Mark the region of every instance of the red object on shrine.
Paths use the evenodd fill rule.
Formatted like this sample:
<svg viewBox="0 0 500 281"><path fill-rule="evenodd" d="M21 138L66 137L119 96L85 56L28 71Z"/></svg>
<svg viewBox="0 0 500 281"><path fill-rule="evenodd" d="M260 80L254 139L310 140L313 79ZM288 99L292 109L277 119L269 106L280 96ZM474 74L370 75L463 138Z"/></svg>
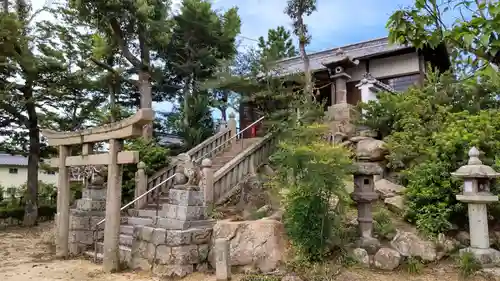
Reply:
<svg viewBox="0 0 500 281"><path fill-rule="evenodd" d="M252 138L256 137L256 129L255 125L251 127L251 136Z"/></svg>

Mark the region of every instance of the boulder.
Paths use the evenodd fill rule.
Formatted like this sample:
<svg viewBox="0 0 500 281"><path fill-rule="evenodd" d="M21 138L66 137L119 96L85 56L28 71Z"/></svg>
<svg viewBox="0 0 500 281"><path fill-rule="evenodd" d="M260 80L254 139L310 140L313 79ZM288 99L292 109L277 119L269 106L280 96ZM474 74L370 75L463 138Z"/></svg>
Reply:
<svg viewBox="0 0 500 281"><path fill-rule="evenodd" d="M382 248L377 251L377 252L374 257L374 264L376 268L384 270L393 270L397 268L398 267L401 260L401 256L399 252L395 250L388 248Z"/></svg>
<svg viewBox="0 0 500 281"><path fill-rule="evenodd" d="M359 264L365 267L369 267L370 265L370 258L368 253L365 249L359 248L355 248L352 253L354 258Z"/></svg>
<svg viewBox="0 0 500 281"><path fill-rule="evenodd" d="M438 260L446 256L450 256L448 255L456 250L457 250L460 245L460 242L452 238L446 237L443 233L439 233L436 240L437 250L438 248L437 258Z"/></svg>
<svg viewBox="0 0 500 281"><path fill-rule="evenodd" d="M385 199L384 202L388 209L397 214L402 214L404 211L404 197L399 195L398 196L390 197Z"/></svg>
<svg viewBox="0 0 500 281"><path fill-rule="evenodd" d="M386 143L380 140L375 139L371 138L367 138L359 141L356 146L356 156L360 159L371 161L381 161L385 160L385 156L388 152L388 149L386 147Z"/></svg>
<svg viewBox="0 0 500 281"><path fill-rule="evenodd" d="M421 238L414 233L402 231L398 231L395 237L391 242L391 246L396 250L403 256L408 257L417 257L424 261L433 261L437 259L437 251L435 243Z"/></svg>
<svg viewBox="0 0 500 281"><path fill-rule="evenodd" d="M405 191L405 187L391 182L385 179L380 179L374 183L374 188L377 193L379 193L381 198L384 199L398 195L402 195Z"/></svg>
<svg viewBox="0 0 500 281"><path fill-rule="evenodd" d="M253 221L218 221L213 228L213 239L222 238L228 239L230 243L230 266L249 267L255 268L264 273L270 272L276 269L285 258L285 249L286 245L285 236L285 232L283 224L275 220L270 220L265 219ZM209 258L212 267L216 267L212 248Z"/></svg>

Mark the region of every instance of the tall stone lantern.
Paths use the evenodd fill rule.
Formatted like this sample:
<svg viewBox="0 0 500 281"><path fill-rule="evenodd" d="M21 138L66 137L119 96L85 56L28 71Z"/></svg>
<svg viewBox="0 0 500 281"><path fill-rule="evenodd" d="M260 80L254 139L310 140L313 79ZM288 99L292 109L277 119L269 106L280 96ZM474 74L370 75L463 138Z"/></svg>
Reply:
<svg viewBox="0 0 500 281"><path fill-rule="evenodd" d="M490 248L488 227L487 204L498 201L498 196L494 195L490 192L490 186L496 178L500 177L500 173L498 173L491 167L483 164L479 158L480 153L476 147L472 147L469 152L469 157L468 164L459 168L456 172L450 174L455 177L462 178L464 181L462 194L456 195L457 200L461 202L467 203L468 207L469 226L470 234L470 247L461 250L460 253L471 252L481 264L486 265L495 263L500 257L500 252L494 249Z"/></svg>
<svg viewBox="0 0 500 281"><path fill-rule="evenodd" d="M373 253L378 250L380 244L378 240L373 237L373 225L372 202L378 200L378 195L374 189L374 176L382 174L383 170L379 164L371 161L371 152L362 149L358 146L356 150L356 156L355 169L353 173L354 181L354 190L351 195L352 199L356 202L358 211L358 217L360 237L358 244L358 246L367 250L368 252Z"/></svg>

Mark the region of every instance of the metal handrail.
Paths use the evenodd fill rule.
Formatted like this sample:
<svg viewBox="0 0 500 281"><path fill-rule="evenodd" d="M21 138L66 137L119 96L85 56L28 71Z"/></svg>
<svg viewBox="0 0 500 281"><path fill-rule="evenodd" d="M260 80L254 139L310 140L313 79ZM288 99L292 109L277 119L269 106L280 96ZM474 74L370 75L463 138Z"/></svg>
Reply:
<svg viewBox="0 0 500 281"><path fill-rule="evenodd" d="M126 204L122 207L120 208L120 212L121 212L129 207L139 200L146 196L156 189L175 177L175 173L174 175L172 175L155 186L139 196L130 202ZM100 225L106 221L106 219L104 218L96 224L94 230L93 229L94 250L94 262L98 261L97 260L97 233L99 230L99 225ZM159 202L159 191L156 196L156 216L158 216Z"/></svg>
<svg viewBox="0 0 500 281"><path fill-rule="evenodd" d="M226 140L221 144L217 146L210 151L206 153L199 158L195 160L195 163L198 163L203 160L206 156L210 155L214 152L218 150L220 148L224 146L229 142L235 138L236 138L244 132L258 123L262 121L265 117L265 116L260 117L260 118L249 125L242 130L241 130L233 136L230 138Z"/></svg>

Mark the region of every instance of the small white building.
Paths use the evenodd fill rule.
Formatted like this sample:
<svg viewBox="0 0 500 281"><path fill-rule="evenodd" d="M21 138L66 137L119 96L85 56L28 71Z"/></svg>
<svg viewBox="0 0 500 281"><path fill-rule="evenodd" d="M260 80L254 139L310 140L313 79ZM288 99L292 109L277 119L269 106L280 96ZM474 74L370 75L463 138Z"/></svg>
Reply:
<svg viewBox="0 0 500 281"><path fill-rule="evenodd" d="M18 188L27 183L28 163L28 158L24 156L20 155L13 155L4 153L0 153L0 186L6 189L9 188ZM58 177L56 172L50 172L40 169L39 168L38 176L38 180L48 184L52 184L57 185Z"/></svg>

